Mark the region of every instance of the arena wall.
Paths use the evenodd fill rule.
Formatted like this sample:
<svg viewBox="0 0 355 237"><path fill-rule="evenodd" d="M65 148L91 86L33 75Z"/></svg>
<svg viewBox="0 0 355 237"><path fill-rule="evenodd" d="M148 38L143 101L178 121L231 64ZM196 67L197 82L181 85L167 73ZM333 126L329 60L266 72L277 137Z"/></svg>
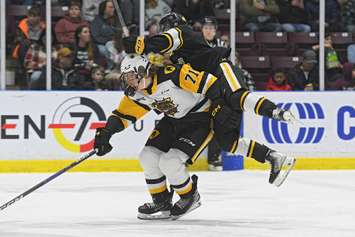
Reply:
<svg viewBox="0 0 355 237"><path fill-rule="evenodd" d="M0 95L0 172L54 172L80 157L82 153L91 151L95 128L103 125L107 116L117 107L123 92L81 92L73 91L61 92L3 91ZM276 102L282 107L291 109L300 123L292 125L276 122L246 113L243 126L244 135L266 144L277 150L294 155L298 158L296 169L355 169L355 92L286 92L263 93ZM103 158L94 158L86 161L72 171L98 172L109 171L141 171L137 157L159 116L151 112L142 120L120 134L113 137L112 142L115 148L111 153ZM260 166L246 157L243 161L243 167L247 169L268 169L267 165ZM207 170L206 151L192 169L197 170Z"/></svg>

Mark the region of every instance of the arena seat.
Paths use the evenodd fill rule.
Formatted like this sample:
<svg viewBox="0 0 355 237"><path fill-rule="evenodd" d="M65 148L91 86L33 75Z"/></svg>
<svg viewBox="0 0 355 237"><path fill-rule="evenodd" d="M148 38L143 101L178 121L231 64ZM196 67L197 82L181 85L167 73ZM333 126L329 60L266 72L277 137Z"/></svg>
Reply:
<svg viewBox="0 0 355 237"><path fill-rule="evenodd" d="M260 50L261 50L260 55L281 56L288 56L290 52L290 48L288 44L287 34L283 32L256 32L255 35L256 43L259 44Z"/></svg>
<svg viewBox="0 0 355 237"><path fill-rule="evenodd" d="M241 63L243 68L250 72L256 84L257 91L258 90L264 90L267 80L269 73L270 75L271 69L271 65L270 58L267 56L241 56Z"/></svg>
<svg viewBox="0 0 355 237"><path fill-rule="evenodd" d="M353 37L352 33L346 32L333 32L335 33L331 33L331 35L332 41L334 46L341 45L347 45L353 43Z"/></svg>
<svg viewBox="0 0 355 237"><path fill-rule="evenodd" d="M236 32L236 50L240 55L249 56L256 56L260 54L258 46L256 43L255 38L255 34L252 32Z"/></svg>
<svg viewBox="0 0 355 237"><path fill-rule="evenodd" d="M314 45L319 44L319 37L318 33L312 32L307 33L299 32L289 32L288 34L287 32L288 40L288 41L291 46L292 55L302 55L302 54L305 50L310 49Z"/></svg>
<svg viewBox="0 0 355 237"><path fill-rule="evenodd" d="M255 70L262 71L270 69L271 67L270 57L268 56L241 56L241 59L242 67L248 70L248 71L252 70L253 71Z"/></svg>
<svg viewBox="0 0 355 237"><path fill-rule="evenodd" d="M271 65L273 69L279 68L286 69L294 68L297 64L301 63L303 58L298 56L291 57L283 56L274 56L272 57L271 58Z"/></svg>

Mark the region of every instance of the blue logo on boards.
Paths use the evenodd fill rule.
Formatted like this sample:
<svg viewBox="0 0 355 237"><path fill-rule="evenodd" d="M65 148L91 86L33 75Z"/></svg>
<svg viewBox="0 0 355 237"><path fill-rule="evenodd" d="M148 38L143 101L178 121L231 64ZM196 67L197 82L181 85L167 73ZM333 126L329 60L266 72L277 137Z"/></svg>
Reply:
<svg viewBox="0 0 355 237"><path fill-rule="evenodd" d="M340 108L337 115L338 119L338 126L337 131L339 138L343 139L344 140L351 140L355 138L355 126L346 126L346 121L345 123L346 118L350 119L355 119L355 108L347 105Z"/></svg>
<svg viewBox="0 0 355 237"><path fill-rule="evenodd" d="M323 127L315 126L317 125L316 121L325 118L323 110L319 103L280 103L278 106L284 109L289 110L293 104L295 105L298 111L299 116L299 120L304 121L314 120L314 126L301 126L298 131L296 136L292 136L292 140L290 134L288 127L288 124L284 122L279 122L275 120L264 117L262 120L262 126L264 135L267 142L272 144L276 143L283 144L312 144L319 143L322 138L324 134L325 128Z"/></svg>

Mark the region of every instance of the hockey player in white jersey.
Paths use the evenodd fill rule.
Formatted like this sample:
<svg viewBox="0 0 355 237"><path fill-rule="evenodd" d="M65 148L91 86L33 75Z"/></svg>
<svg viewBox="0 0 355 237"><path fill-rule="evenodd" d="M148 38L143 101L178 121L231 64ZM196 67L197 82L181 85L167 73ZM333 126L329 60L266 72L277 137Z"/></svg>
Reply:
<svg viewBox="0 0 355 237"><path fill-rule="evenodd" d="M189 64L179 65L168 65L163 68L153 68L145 56L130 54L125 57L121 64L122 78L126 88L125 92L126 96L122 99L119 106L108 118L106 126L97 130L95 138L94 148L98 150L97 155L101 156L111 151L112 147L109 142L112 135L120 132L152 110L164 113L164 116L154 129L140 155L140 162L143 169L148 189L154 202L144 204L138 208L138 219L162 219L169 218L176 219L200 206L200 196L197 189L197 176L190 176L185 165L194 163L199 155L213 137L210 127L210 110L211 101L216 100L224 94L223 83L211 74L194 70ZM277 157L271 149L252 140L238 137L232 145L233 151L263 163L267 160L271 163L272 167L270 175L272 182L282 182L294 164L294 158L283 156L284 158ZM243 96L241 106L247 109L260 109L261 102L267 99L239 93L235 96L229 94L227 100L240 100L239 95ZM172 190L180 196L180 200L172 205ZM219 116L221 110L217 107L212 112L213 116ZM167 180L173 189L169 192L167 187ZM282 167L286 168L285 172L281 172Z"/></svg>

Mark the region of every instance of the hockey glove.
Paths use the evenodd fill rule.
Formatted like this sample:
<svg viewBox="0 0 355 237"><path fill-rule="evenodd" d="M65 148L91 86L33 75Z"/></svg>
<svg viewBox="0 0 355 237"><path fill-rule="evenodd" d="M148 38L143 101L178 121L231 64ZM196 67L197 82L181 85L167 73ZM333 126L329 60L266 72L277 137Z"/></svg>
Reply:
<svg viewBox="0 0 355 237"><path fill-rule="evenodd" d="M109 142L110 139L112 135L107 128L98 128L96 131L94 143L94 148L97 152L96 155L98 156L102 156L110 152L112 149L113 148Z"/></svg>
<svg viewBox="0 0 355 237"><path fill-rule="evenodd" d="M294 115L288 110L284 110L279 108L277 108L273 110L272 114L272 118L279 121L284 121L289 123L292 124L300 123L300 121L296 119Z"/></svg>
<svg viewBox="0 0 355 237"><path fill-rule="evenodd" d="M127 36L129 37L125 37L122 39L123 45L124 48L126 53L133 53L142 54L144 50L144 38L135 36Z"/></svg>
<svg viewBox="0 0 355 237"><path fill-rule="evenodd" d="M232 109L232 108L225 104L223 99L218 99L213 102L211 108L211 115L213 119L215 129L222 128L224 130L239 129L241 120L240 114Z"/></svg>

